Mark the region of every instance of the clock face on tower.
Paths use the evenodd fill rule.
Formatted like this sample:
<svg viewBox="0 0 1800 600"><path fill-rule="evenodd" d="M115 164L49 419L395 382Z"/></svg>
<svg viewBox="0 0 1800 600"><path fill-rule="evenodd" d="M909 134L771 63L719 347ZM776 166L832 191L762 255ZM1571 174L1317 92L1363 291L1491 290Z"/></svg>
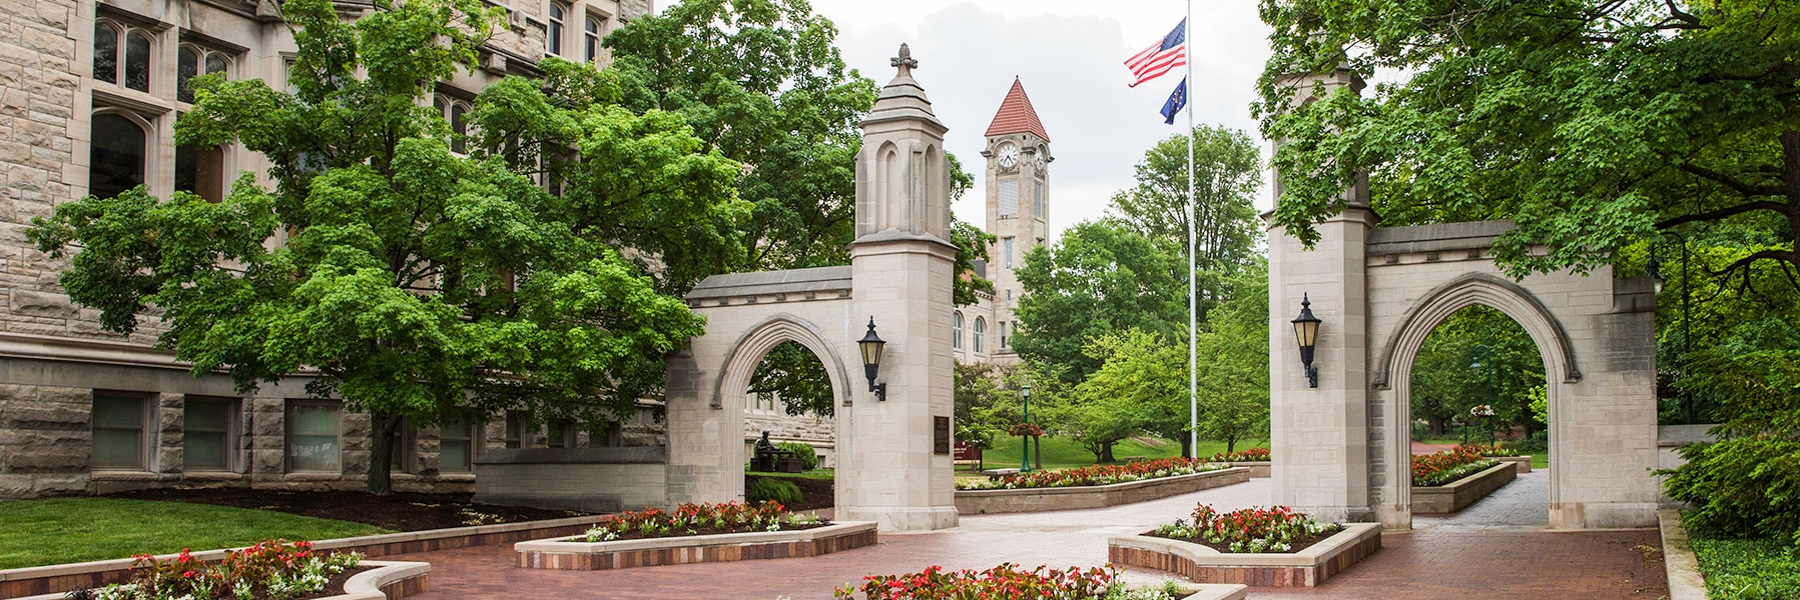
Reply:
<svg viewBox="0 0 1800 600"><path fill-rule="evenodd" d="M1001 144L998 148L998 163L1001 167L1010 169L1017 165L1020 151L1018 146L1010 142L1006 142Z"/></svg>

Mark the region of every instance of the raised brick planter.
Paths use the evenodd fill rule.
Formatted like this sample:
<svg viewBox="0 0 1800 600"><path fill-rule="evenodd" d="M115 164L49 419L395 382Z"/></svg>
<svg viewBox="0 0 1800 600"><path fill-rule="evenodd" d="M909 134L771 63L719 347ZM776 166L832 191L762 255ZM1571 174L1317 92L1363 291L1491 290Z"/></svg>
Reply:
<svg viewBox="0 0 1800 600"><path fill-rule="evenodd" d="M1517 477L1517 467L1508 461L1502 463L1442 486L1413 487L1411 505L1413 514L1439 514L1458 512Z"/></svg>
<svg viewBox="0 0 1800 600"><path fill-rule="evenodd" d="M1048 511L1103 507L1158 499L1248 481L1251 470L1242 466L1213 471L1099 486L1085 486L955 491L955 502L959 513L964 515Z"/></svg>
<svg viewBox="0 0 1800 600"><path fill-rule="evenodd" d="M453 528L313 541L313 548L322 551L360 552L371 558L382 556L516 542L553 536L579 534L606 517L594 515L550 520ZM129 581L133 558L118 559L0 570L0 598L14 598L46 594L54 595L78 588L92 588ZM205 561L217 561L225 556L226 550L193 551L193 556ZM165 560L173 558L175 553L157 557Z"/></svg>
<svg viewBox="0 0 1800 600"><path fill-rule="evenodd" d="M602 542L571 541L566 537L516 543L514 547L520 568L572 570L601 570L665 565L815 556L876 544L878 528L874 522L840 522L824 527L804 530L726 534Z"/></svg>
<svg viewBox="0 0 1800 600"><path fill-rule="evenodd" d="M1345 530L1296 553L1222 553L1208 546L1164 538L1137 535L1109 537L1109 559L1112 564L1171 572L1196 582L1238 584L1256 587L1314 587L1381 548L1380 525L1375 523L1345 524Z"/></svg>
<svg viewBox="0 0 1800 600"><path fill-rule="evenodd" d="M1514 464L1517 474L1526 474L1532 471L1531 456L1519 456L1517 457L1496 457L1493 459L1503 462Z"/></svg>
<svg viewBox="0 0 1800 600"><path fill-rule="evenodd" d="M1233 462L1227 463L1234 467L1242 467L1250 470L1249 478L1270 478L1272 461L1255 461L1253 462Z"/></svg>
<svg viewBox="0 0 1800 600"><path fill-rule="evenodd" d="M364 561L358 566L375 567L355 575L344 582L344 594L321 597L317 600L395 600L427 592L431 565L424 562L379 561ZM16 600L66 600L67 592L59 592L21 598Z"/></svg>

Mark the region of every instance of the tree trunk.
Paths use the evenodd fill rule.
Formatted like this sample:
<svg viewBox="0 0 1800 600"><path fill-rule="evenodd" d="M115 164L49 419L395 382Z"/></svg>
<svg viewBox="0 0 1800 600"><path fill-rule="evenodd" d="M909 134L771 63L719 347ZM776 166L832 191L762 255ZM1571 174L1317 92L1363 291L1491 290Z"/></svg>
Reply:
<svg viewBox="0 0 1800 600"><path fill-rule="evenodd" d="M391 480L390 476L393 439L401 423L401 417L397 415L371 413L371 449L366 480L367 491L372 494L383 495L391 493Z"/></svg>
<svg viewBox="0 0 1800 600"><path fill-rule="evenodd" d="M1039 470L1043 469L1042 463L1041 440L1041 436L1033 436L1031 439L1034 449L1034 456L1033 460L1034 464L1034 469Z"/></svg>
<svg viewBox="0 0 1800 600"><path fill-rule="evenodd" d="M1234 436L1232 437L1227 437L1225 441L1227 442L1227 448L1226 452L1229 454L1235 451L1235 443L1238 439Z"/></svg>
<svg viewBox="0 0 1800 600"><path fill-rule="evenodd" d="M1099 463L1112 463L1116 462L1113 453L1113 448L1114 442L1109 441L1103 444L1102 446Z"/></svg>
<svg viewBox="0 0 1800 600"><path fill-rule="evenodd" d="M1441 438L1444 433L1446 424L1444 416L1434 413L1428 413L1427 417L1429 424L1429 429L1431 436Z"/></svg>
<svg viewBox="0 0 1800 600"><path fill-rule="evenodd" d="M1194 454L1194 449L1191 443L1190 437L1186 435L1181 435L1179 439L1181 446L1181 456L1184 458L1195 458Z"/></svg>

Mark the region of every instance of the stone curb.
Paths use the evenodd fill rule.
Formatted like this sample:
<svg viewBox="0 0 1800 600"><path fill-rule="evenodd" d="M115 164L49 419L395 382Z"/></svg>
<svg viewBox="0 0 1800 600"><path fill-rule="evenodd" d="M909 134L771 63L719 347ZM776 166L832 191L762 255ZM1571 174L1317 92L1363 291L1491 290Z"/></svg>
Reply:
<svg viewBox="0 0 1800 600"><path fill-rule="evenodd" d="M1689 543L1689 537L1682 524L1679 511L1672 509L1657 510L1667 579L1670 593L1669 600L1707 600L1707 595L1704 580L1697 563L1697 558Z"/></svg>
<svg viewBox="0 0 1800 600"><path fill-rule="evenodd" d="M344 582L344 594L322 597L317 600L395 600L426 591L431 567L430 563L398 561L362 561L359 566L376 567L353 576ZM15 600L67 600L67 591L24 597ZM393 595L383 589L398 585Z"/></svg>
<svg viewBox="0 0 1800 600"><path fill-rule="evenodd" d="M514 549L518 567L532 569L567 570L604 570L671 565L817 556L876 544L878 540L878 524L872 521L842 521L823 527L801 530L720 534L601 542L569 541L569 536L515 543Z"/></svg>
<svg viewBox="0 0 1800 600"><path fill-rule="evenodd" d="M1413 514L1446 514L1460 511L1518 477L1516 467L1513 463L1502 461L1496 465L1441 486L1413 487L1411 505Z"/></svg>
<svg viewBox="0 0 1800 600"><path fill-rule="evenodd" d="M1204 545L1158 537L1138 535L1112 536L1108 538L1109 558L1113 563L1172 572L1192 580L1239 582L1260 586L1293 587L1310 587L1318 585L1378 550L1381 543L1381 529L1379 523L1347 523L1344 530L1299 552L1291 553L1223 553Z"/></svg>
<svg viewBox="0 0 1800 600"><path fill-rule="evenodd" d="M1079 486L1036 488L957 490L954 495L958 512L965 515L990 514L1097 508L1146 501L1249 481L1251 470L1242 466L1196 473L1098 486Z"/></svg>

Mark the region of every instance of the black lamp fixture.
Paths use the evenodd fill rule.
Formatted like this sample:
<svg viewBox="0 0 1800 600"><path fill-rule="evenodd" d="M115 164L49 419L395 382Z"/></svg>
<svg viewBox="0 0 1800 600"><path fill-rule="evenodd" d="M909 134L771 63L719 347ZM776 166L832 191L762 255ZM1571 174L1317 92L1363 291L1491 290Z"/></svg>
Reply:
<svg viewBox="0 0 1800 600"><path fill-rule="evenodd" d="M870 391L875 394L877 401L885 401L886 383L876 384L875 381L878 375L879 366L885 342L876 334L876 327L871 316L866 335L858 342L865 369L865 373L870 383Z"/></svg>
<svg viewBox="0 0 1800 600"><path fill-rule="evenodd" d="M1300 355L1310 388L1318 388L1318 370L1313 364L1315 345L1318 328L1321 320L1314 316L1310 309L1310 302L1308 296L1303 293L1302 309L1298 317L1292 321L1298 341Z"/></svg>

